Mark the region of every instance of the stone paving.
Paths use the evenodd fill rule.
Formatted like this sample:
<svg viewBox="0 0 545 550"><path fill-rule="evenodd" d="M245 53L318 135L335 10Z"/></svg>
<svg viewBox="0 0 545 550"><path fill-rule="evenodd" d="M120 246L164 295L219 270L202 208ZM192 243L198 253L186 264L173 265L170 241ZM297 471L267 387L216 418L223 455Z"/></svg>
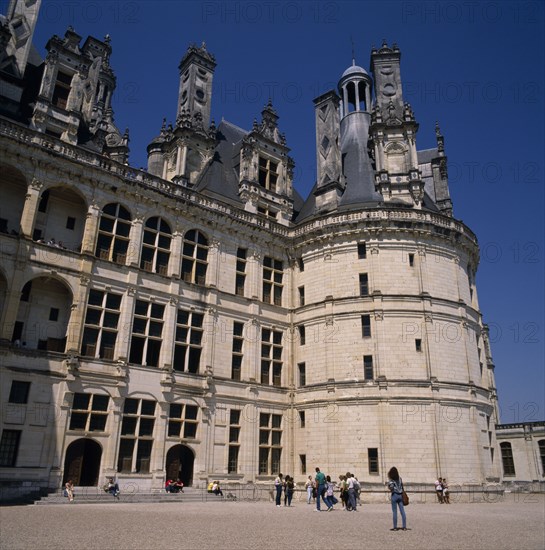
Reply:
<svg viewBox="0 0 545 550"><path fill-rule="evenodd" d="M278 508L267 502L185 502L153 504L120 503L42 506L3 507L0 511L0 546L1 550L28 549L148 549L270 549L274 548L342 550L361 549L416 549L543 550L545 546L545 495L527 494L507 494L496 501L475 503L459 502L448 505L412 503L407 509L408 531L392 532L391 510L389 504L365 504L354 514L339 509L331 512L314 513L314 506L299 502L291 508Z"/></svg>

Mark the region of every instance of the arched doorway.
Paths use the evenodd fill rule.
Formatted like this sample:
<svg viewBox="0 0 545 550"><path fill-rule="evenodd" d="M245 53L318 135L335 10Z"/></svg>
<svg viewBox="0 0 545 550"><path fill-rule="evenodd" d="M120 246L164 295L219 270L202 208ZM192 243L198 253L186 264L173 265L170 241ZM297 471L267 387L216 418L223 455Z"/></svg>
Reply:
<svg viewBox="0 0 545 550"><path fill-rule="evenodd" d="M93 440L81 438L71 443L66 450L63 484L70 479L77 486L98 486L100 466L102 451L101 446Z"/></svg>
<svg viewBox="0 0 545 550"><path fill-rule="evenodd" d="M184 485L185 486L191 486L193 477L194 455L192 450L187 446L179 444L170 448L167 454L166 461L166 471L167 479L175 479L180 478Z"/></svg>

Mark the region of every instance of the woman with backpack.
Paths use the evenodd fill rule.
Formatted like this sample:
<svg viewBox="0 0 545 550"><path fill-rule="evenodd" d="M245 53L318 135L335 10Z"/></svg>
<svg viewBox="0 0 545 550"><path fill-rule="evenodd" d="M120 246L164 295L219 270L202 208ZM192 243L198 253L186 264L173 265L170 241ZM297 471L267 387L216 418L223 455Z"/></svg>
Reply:
<svg viewBox="0 0 545 550"><path fill-rule="evenodd" d="M388 473L388 487L391 493L391 502L393 517L393 528L389 530L395 531L399 530L397 526L397 508L399 507L402 519L402 530L407 531L406 522L406 516L404 508L402 495L404 491L402 479L401 478L396 467L392 467Z"/></svg>

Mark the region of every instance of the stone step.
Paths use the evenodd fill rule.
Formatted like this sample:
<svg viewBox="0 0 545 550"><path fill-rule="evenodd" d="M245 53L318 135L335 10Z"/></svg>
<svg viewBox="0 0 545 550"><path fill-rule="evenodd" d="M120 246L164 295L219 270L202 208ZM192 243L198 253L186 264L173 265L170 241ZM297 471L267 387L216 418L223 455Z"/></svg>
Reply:
<svg viewBox="0 0 545 550"><path fill-rule="evenodd" d="M118 499L113 497L111 494L99 491L95 488L82 487L74 489L74 499L71 504L101 504L125 502L136 503L157 503L222 501L232 501L237 499L230 497L222 497L207 493L206 491L185 489L183 493L179 493L153 492L149 493L137 492L121 492ZM67 504L68 500L61 491L47 495L34 502L35 505L44 505Z"/></svg>

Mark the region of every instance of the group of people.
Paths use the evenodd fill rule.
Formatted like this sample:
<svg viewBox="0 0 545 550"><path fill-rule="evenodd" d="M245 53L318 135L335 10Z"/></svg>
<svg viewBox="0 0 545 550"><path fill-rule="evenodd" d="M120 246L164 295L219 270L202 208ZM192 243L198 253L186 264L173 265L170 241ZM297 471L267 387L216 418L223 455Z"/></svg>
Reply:
<svg viewBox="0 0 545 550"><path fill-rule="evenodd" d="M314 479L310 474L304 486L307 492L307 504L311 504L314 498L316 505L315 511L321 511L321 501L325 503L328 512L334 510L334 505L338 504L338 500L334 494L335 489L339 489L342 507L347 511L357 511L357 507L360 500L361 485L353 473L348 472L339 476L339 481L336 486L329 475L322 473L319 467L315 467L316 472ZM393 526L392 531L398 531L398 508L402 519L402 525L401 530L407 530L406 521L406 515L404 507L404 489L403 482L396 467L389 469L387 486L391 494L391 503L393 519ZM290 506L296 484L291 476L284 476L280 472L274 481L276 496L275 500L277 508L281 506L282 491L284 494L284 505Z"/></svg>
<svg viewBox="0 0 545 550"><path fill-rule="evenodd" d="M338 504L338 500L334 494L335 489L340 490L340 495L342 507L347 511L357 511L357 505L359 501L359 496L361 488L359 482L355 476L349 472L344 475L340 475L337 485L332 481L330 476L322 473L317 467L315 478L309 475L305 485L307 492L307 505L314 499L316 503L316 511L321 511L321 500L325 503L328 511L334 510L334 505Z"/></svg>
<svg viewBox="0 0 545 550"><path fill-rule="evenodd" d="M287 475L284 477L282 473L279 473L274 482L276 495L275 498L276 506L279 507L281 506L282 492L284 492L284 506L291 506L291 504L296 486L293 476Z"/></svg>
<svg viewBox="0 0 545 550"><path fill-rule="evenodd" d="M184 483L179 478L175 481L171 479L167 479L165 483L165 491L168 493L176 493L183 492Z"/></svg>
<svg viewBox="0 0 545 550"><path fill-rule="evenodd" d="M450 504L450 500L448 484L446 478L439 477L435 482L435 489L439 504L443 503Z"/></svg>

